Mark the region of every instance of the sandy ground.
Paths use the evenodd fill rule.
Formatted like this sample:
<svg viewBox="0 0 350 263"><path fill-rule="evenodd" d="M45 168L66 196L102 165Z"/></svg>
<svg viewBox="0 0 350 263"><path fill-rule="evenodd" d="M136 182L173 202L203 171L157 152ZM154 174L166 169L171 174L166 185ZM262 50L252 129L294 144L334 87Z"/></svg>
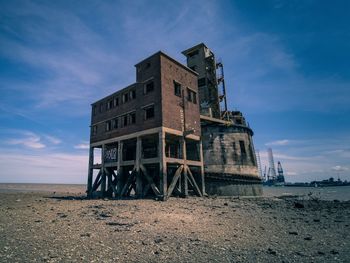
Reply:
<svg viewBox="0 0 350 263"><path fill-rule="evenodd" d="M193 197L185 199L172 198L165 203L152 200L86 200L78 193L32 192L34 193L9 192L0 194L0 262L350 262L350 202L308 200L304 197L258 198L199 198Z"/></svg>

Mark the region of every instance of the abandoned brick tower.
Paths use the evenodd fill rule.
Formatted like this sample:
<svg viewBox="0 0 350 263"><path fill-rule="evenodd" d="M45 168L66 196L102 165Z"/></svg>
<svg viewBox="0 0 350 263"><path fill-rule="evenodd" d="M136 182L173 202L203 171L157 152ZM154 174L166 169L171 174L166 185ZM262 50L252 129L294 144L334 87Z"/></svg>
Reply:
<svg viewBox="0 0 350 263"><path fill-rule="evenodd" d="M213 54L203 43L183 52L187 59L187 67L162 52L158 52L135 65L136 69L136 83L118 91L92 104L90 147L87 191L88 196L125 197L132 195L137 197L154 196L162 201L173 195L186 196L192 193L202 197L205 193L226 195L239 194L255 194L259 192L255 186L260 184L252 140L253 132L246 124L241 112L231 112L227 110L222 63L217 63ZM219 79L216 74L218 68L222 70ZM219 94L219 85L223 86L223 93ZM223 108L219 107L222 100L225 104Z"/></svg>

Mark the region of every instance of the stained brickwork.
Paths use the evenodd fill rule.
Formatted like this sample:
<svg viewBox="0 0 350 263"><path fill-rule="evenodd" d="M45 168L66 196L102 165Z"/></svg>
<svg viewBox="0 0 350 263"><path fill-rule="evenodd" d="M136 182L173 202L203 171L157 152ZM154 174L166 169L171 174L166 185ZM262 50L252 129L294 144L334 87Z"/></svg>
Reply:
<svg viewBox="0 0 350 263"><path fill-rule="evenodd" d="M200 122L198 98L197 74L188 68L161 52L157 53L135 65L136 69L136 80L137 82L92 104L91 133L91 143L92 143L161 126L179 131L183 131L184 118L185 118L186 130L190 130L196 135L200 136ZM181 85L181 92L180 96L175 95L174 84L175 82ZM151 112L152 117L147 118L146 111L149 107L153 108L147 113ZM191 92L191 101L188 99Z"/></svg>

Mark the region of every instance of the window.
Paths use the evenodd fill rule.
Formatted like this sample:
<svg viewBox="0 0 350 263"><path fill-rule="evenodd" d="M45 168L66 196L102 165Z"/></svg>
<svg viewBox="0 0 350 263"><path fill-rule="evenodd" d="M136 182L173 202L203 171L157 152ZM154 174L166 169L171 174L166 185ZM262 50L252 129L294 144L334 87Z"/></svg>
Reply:
<svg viewBox="0 0 350 263"><path fill-rule="evenodd" d="M119 104L119 99L120 98L116 97L114 99L114 107L117 107Z"/></svg>
<svg viewBox="0 0 350 263"><path fill-rule="evenodd" d="M241 155L246 155L246 150L244 141L239 141L241 151Z"/></svg>
<svg viewBox="0 0 350 263"><path fill-rule="evenodd" d="M97 111L96 107L97 109L96 105L93 105L92 109L93 115L94 117L97 113Z"/></svg>
<svg viewBox="0 0 350 263"><path fill-rule="evenodd" d="M199 50L194 50L196 51L193 51L187 54L188 57L192 57L199 54Z"/></svg>
<svg viewBox="0 0 350 263"><path fill-rule="evenodd" d="M205 78L201 78L199 79L198 80L198 87L200 87L206 85L206 83Z"/></svg>
<svg viewBox="0 0 350 263"><path fill-rule="evenodd" d="M123 126L124 127L128 125L128 120L127 115L123 115L125 116L122 116L122 120Z"/></svg>
<svg viewBox="0 0 350 263"><path fill-rule="evenodd" d="M192 69L190 70L196 71L196 66L193 66L189 68Z"/></svg>
<svg viewBox="0 0 350 263"><path fill-rule="evenodd" d="M128 102L129 98L129 94L128 93L124 93L126 94L123 94L123 103L124 103Z"/></svg>
<svg viewBox="0 0 350 263"><path fill-rule="evenodd" d="M197 104L196 92L193 91L188 88L187 89L187 97L188 101L190 101L194 103L195 104Z"/></svg>
<svg viewBox="0 0 350 263"><path fill-rule="evenodd" d="M111 100L110 99L107 103L107 108L108 110L112 109L113 105L113 101Z"/></svg>
<svg viewBox="0 0 350 263"><path fill-rule="evenodd" d="M101 114L103 111L103 104L101 102L99 110Z"/></svg>
<svg viewBox="0 0 350 263"><path fill-rule="evenodd" d="M151 67L151 63L149 62L147 62L145 66L145 69L147 69Z"/></svg>
<svg viewBox="0 0 350 263"><path fill-rule="evenodd" d="M136 113L134 112L132 113L130 113L130 124L135 124L136 122Z"/></svg>
<svg viewBox="0 0 350 263"><path fill-rule="evenodd" d="M181 84L175 81L174 82L174 94L177 96L181 97Z"/></svg>
<svg viewBox="0 0 350 263"><path fill-rule="evenodd" d="M154 109L154 105L144 108L144 119L147 120L153 118L154 118L154 113L155 115Z"/></svg>
<svg viewBox="0 0 350 263"><path fill-rule="evenodd" d="M116 119L113 119L113 129L117 129L118 127L118 118L114 118Z"/></svg>
<svg viewBox="0 0 350 263"><path fill-rule="evenodd" d="M92 126L92 135L96 135L97 133L97 125L93 125L95 126Z"/></svg>
<svg viewBox="0 0 350 263"><path fill-rule="evenodd" d="M146 94L153 91L154 89L154 83L153 81L148 83L147 83L144 88L144 94Z"/></svg>
<svg viewBox="0 0 350 263"><path fill-rule="evenodd" d="M106 131L110 131L111 129L111 121L107 121L106 124Z"/></svg>
<svg viewBox="0 0 350 263"><path fill-rule="evenodd" d="M135 90L131 90L129 94L130 94L130 100L132 100L136 98L136 91Z"/></svg>

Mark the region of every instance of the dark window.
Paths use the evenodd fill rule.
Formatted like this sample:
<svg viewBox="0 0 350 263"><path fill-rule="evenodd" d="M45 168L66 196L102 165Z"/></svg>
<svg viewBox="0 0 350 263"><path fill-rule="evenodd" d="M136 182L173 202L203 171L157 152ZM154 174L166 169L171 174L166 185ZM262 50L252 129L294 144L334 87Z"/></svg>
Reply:
<svg viewBox="0 0 350 263"><path fill-rule="evenodd" d="M200 87L206 85L206 83L205 78L201 78L199 79L198 80L198 87Z"/></svg>
<svg viewBox="0 0 350 263"><path fill-rule="evenodd" d="M128 124L128 120L127 115L123 115L125 116L122 116L123 127L127 126Z"/></svg>
<svg viewBox="0 0 350 263"><path fill-rule="evenodd" d="M151 67L151 63L147 62L145 66L145 69L147 69Z"/></svg>
<svg viewBox="0 0 350 263"><path fill-rule="evenodd" d="M99 113L103 112L103 104L101 102L99 110L101 112Z"/></svg>
<svg viewBox="0 0 350 263"><path fill-rule="evenodd" d="M177 96L181 97L181 84L175 81L174 82L174 94Z"/></svg>
<svg viewBox="0 0 350 263"><path fill-rule="evenodd" d="M239 141L241 151L241 155L246 155L246 150L244 141Z"/></svg>
<svg viewBox="0 0 350 263"><path fill-rule="evenodd" d="M119 104L119 98L117 97L115 98L114 99L114 107L118 106Z"/></svg>
<svg viewBox="0 0 350 263"><path fill-rule="evenodd" d="M146 94L153 91L154 89L154 82L152 82L154 81L150 82L145 85L144 92Z"/></svg>
<svg viewBox="0 0 350 263"><path fill-rule="evenodd" d="M145 116L145 120L147 120L153 118L154 118L154 106L153 105L146 108L144 108L145 115L143 116Z"/></svg>
<svg viewBox="0 0 350 263"><path fill-rule="evenodd" d="M108 101L107 105L107 109L111 109L113 106L113 101L111 100L109 101Z"/></svg>
<svg viewBox="0 0 350 263"><path fill-rule="evenodd" d="M195 104L197 103L196 92L193 91L189 89L187 89L187 97L188 101L190 101L194 103Z"/></svg>
<svg viewBox="0 0 350 263"><path fill-rule="evenodd" d="M128 93L124 93L126 94L123 94L123 103L124 103L128 102L129 98L129 94Z"/></svg>
<svg viewBox="0 0 350 263"><path fill-rule="evenodd" d="M94 104L92 109L93 115L96 115L97 113L96 104L95 106Z"/></svg>
<svg viewBox="0 0 350 263"><path fill-rule="evenodd" d="M192 57L200 53L198 52L200 51L196 50L194 51L193 51L187 54L188 57Z"/></svg>
<svg viewBox="0 0 350 263"><path fill-rule="evenodd" d="M110 131L111 129L111 121L107 121L106 124L106 131Z"/></svg>
<svg viewBox="0 0 350 263"><path fill-rule="evenodd" d="M130 113L130 124L135 124L136 122L136 113L134 112L132 113Z"/></svg>
<svg viewBox="0 0 350 263"><path fill-rule="evenodd" d="M136 98L136 91L135 90L131 90L130 93L130 100L131 100Z"/></svg>
<svg viewBox="0 0 350 263"><path fill-rule="evenodd" d="M118 127L118 118L115 118L113 121L113 129L117 129Z"/></svg>
<svg viewBox="0 0 350 263"><path fill-rule="evenodd" d="M189 68L192 69L194 71L196 71L196 66L193 66Z"/></svg>

